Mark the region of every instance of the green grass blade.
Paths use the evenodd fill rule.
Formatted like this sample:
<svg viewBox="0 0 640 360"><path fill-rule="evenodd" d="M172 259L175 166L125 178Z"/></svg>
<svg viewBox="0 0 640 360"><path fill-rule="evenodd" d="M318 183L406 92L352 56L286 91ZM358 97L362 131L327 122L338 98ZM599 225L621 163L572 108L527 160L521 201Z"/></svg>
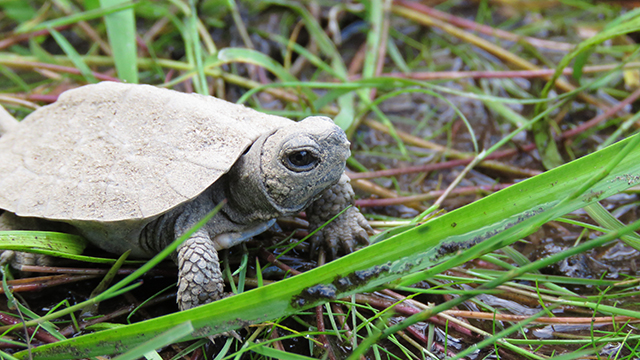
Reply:
<svg viewBox="0 0 640 360"><path fill-rule="evenodd" d="M2 286L4 293L7 298L7 304L12 304L27 318L31 319L35 319L39 317L36 313L26 307L16 300L9 288L7 284L6 274L4 267L0 267L0 272L2 275ZM59 333L55 325L48 321L45 321L40 324L41 327L50 334L59 340L65 340L65 337Z"/></svg>
<svg viewBox="0 0 640 360"><path fill-rule="evenodd" d="M242 48L224 48L218 52L218 59L224 62L245 62L263 67L274 74L281 80L294 82L298 80L292 75L280 64L268 56L255 50Z"/></svg>
<svg viewBox="0 0 640 360"><path fill-rule="evenodd" d="M325 31L312 14L304 7L294 2L283 0L272 0L264 2L287 7L296 12L304 21L305 27L311 36L316 42L324 55L329 56L333 71L339 79L344 80L347 78L347 69L340 53ZM340 112L333 118L336 124L346 131L354 124L355 104L355 97L353 93L348 93L341 96L338 101ZM367 90L356 90L363 94L367 94Z"/></svg>
<svg viewBox="0 0 640 360"><path fill-rule="evenodd" d="M185 322L176 326L157 336L137 346L125 353L113 359L114 360L135 360L148 353L172 343L177 342L182 338L191 333L194 329L190 321Z"/></svg>
<svg viewBox="0 0 640 360"><path fill-rule="evenodd" d="M98 81L93 75L91 70L86 64L80 55L64 36L62 36L59 32L52 28L49 28L49 31L55 40L69 58L73 63L75 67L79 70L85 79L89 83L97 83Z"/></svg>
<svg viewBox="0 0 640 360"><path fill-rule="evenodd" d="M218 52L218 60L225 62L242 62L257 65L263 67L278 77L282 81L291 82L295 82L298 80L286 70L283 66L267 55L251 49L239 48L225 48ZM302 92L312 101L317 97L309 88L301 88Z"/></svg>
<svg viewBox="0 0 640 360"><path fill-rule="evenodd" d="M9 354L2 351L0 351L0 356L2 359L9 360L17 360L17 358Z"/></svg>
<svg viewBox="0 0 640 360"><path fill-rule="evenodd" d="M90 299L98 295L108 288L129 255L131 251L129 250L122 254L119 258L112 266L95 289L90 293ZM91 316L91 314L98 314L98 303L85 307L82 311L81 316Z"/></svg>
<svg viewBox="0 0 640 360"><path fill-rule="evenodd" d="M90 20L105 16L106 15L128 9L132 9L139 4L139 2L135 3L128 0L127 2L105 8L97 9L71 15L43 22L32 27L27 28L23 28L15 32L20 34L22 33L35 32L51 28L55 28L73 24L85 20Z"/></svg>
<svg viewBox="0 0 640 360"><path fill-rule="evenodd" d="M18 75L12 70L8 68L3 65L0 65L0 74L4 75L7 78L11 81L23 91L28 92L31 90L28 84Z"/></svg>
<svg viewBox="0 0 640 360"><path fill-rule="evenodd" d="M74 260L92 263L112 264L116 261L112 258L103 258L81 255L86 246L86 240L80 236L69 234L53 232L37 231L0 231L0 249L29 252L59 257ZM128 260L127 264L140 263L144 263L144 261L136 260Z"/></svg>
<svg viewBox="0 0 640 360"><path fill-rule="evenodd" d="M563 58L558 64L555 72L543 88L541 97L546 98L556 81L562 74L563 69L569 66L570 62L581 54L591 49L595 46L609 39L636 31L640 30L640 14L636 13L630 18L624 15L621 16L625 21L616 22L615 26L611 26L582 42L571 52L563 57Z"/></svg>
<svg viewBox="0 0 640 360"><path fill-rule="evenodd" d="M587 205L584 209L592 219L605 228L611 230L616 230L624 227L624 224L621 222L605 209L602 205L598 203ZM640 250L640 236L636 233L630 233L629 236L621 238L626 244L632 247L637 250Z"/></svg>
<svg viewBox="0 0 640 360"><path fill-rule="evenodd" d="M203 95L209 95L206 77L204 72L202 47L200 41L200 36L197 28L198 20L196 5L194 0L189 0L190 13L186 20L187 23L185 27L188 40L191 42L191 49L193 52L193 57L197 74L194 84L197 92Z"/></svg>
<svg viewBox="0 0 640 360"><path fill-rule="evenodd" d="M408 280L407 274L415 273L414 280L420 280L425 270L452 259L458 260L474 251L476 257L503 244L512 243L536 230L539 226L538 219L553 219L624 190L640 181L640 146L624 149L636 138L631 138L614 145L517 184L395 236L303 274L263 287L192 309L111 330L86 335L33 349L33 355L53 359L69 359L77 353L89 356L114 353L131 347L190 319L200 335L220 333L241 327L249 323L256 323L292 314L319 304L391 283L402 277ZM576 190L593 179L596 172L603 177L582 194L577 194ZM630 150L629 154L611 169L607 168L623 150ZM639 315L635 312L601 305L600 310ZM15 356L22 358L28 355L23 351ZM602 238L606 241L617 232Z"/></svg>
<svg viewBox="0 0 640 360"><path fill-rule="evenodd" d="M0 249L5 250L15 250L19 251L40 249L57 251L69 254L81 254L87 245L86 240L80 236L55 232L33 231L0 231Z"/></svg>
<svg viewBox="0 0 640 360"><path fill-rule="evenodd" d="M106 15L104 17L109 41L112 51L116 68L119 78L125 82L132 83L138 83L137 51L136 40L136 30L134 13L133 9L126 9ZM100 4L103 10L119 5L129 3L125 0L100 0Z"/></svg>
<svg viewBox="0 0 640 360"><path fill-rule="evenodd" d="M369 0L371 1L364 1L367 12L368 22L372 28L367 33L367 39L366 39L368 54L365 58L362 73L362 78L370 78L376 75L375 74L378 59L378 55L381 45L382 47L381 40L383 39L382 28L384 17L382 0Z"/></svg>

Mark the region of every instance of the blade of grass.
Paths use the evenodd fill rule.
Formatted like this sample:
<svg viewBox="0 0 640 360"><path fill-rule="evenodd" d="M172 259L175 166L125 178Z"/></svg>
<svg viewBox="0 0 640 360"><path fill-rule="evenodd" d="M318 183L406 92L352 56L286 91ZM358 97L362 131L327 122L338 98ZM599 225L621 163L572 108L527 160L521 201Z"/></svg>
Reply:
<svg viewBox="0 0 640 360"><path fill-rule="evenodd" d="M240 48L226 48L218 51L218 59L226 63L235 62L245 62L263 67L271 72L283 81L292 82L297 82L297 79L292 75L280 64L270 57L255 50ZM303 86L302 90L303 94L311 101L315 100L316 96L311 90Z"/></svg>
<svg viewBox="0 0 640 360"><path fill-rule="evenodd" d="M132 9L141 3L139 2L134 2L128 1L128 2L106 8L91 10L44 22L29 28L24 28L17 32L18 34L36 32L41 30L45 30L49 28L56 28L72 24L82 20L92 20L110 14L124 10Z"/></svg>
<svg viewBox="0 0 640 360"><path fill-rule="evenodd" d="M640 30L640 14L635 13L633 17L629 19L625 15L621 15L624 21L617 22L612 26L583 41L571 52L563 57L557 66L554 74L549 80L541 92L541 97L546 99L551 89L561 76L564 69L569 65L571 61L582 53L607 40L636 31ZM537 111L541 111L539 108Z"/></svg>
<svg viewBox="0 0 640 360"><path fill-rule="evenodd" d="M384 37L382 33L383 29L383 21L384 17L383 4L383 0L372 0L364 2L368 19L368 23L371 24L372 29L367 32L367 37L366 41L367 47L367 56L365 57L362 72L362 78L370 78L375 76L378 58L378 54L381 46L383 46L382 41Z"/></svg>
<svg viewBox="0 0 640 360"><path fill-rule="evenodd" d="M206 77L204 72L202 47L200 40L200 35L198 31L198 19L196 5L194 0L189 0L190 12L186 19L185 32L187 39L190 43L190 49L193 53L192 56L197 74L194 84L197 92L203 95L209 95Z"/></svg>
<svg viewBox="0 0 640 360"><path fill-rule="evenodd" d="M135 19L133 9L128 9L108 14L104 16L109 43L111 47L116 69L119 78L125 82L132 83L138 83L137 48ZM120 5L128 3L128 0L100 0L101 9L105 10Z"/></svg>
<svg viewBox="0 0 640 360"><path fill-rule="evenodd" d="M91 263L112 264L117 260L110 258L102 258L80 255L86 246L86 239L76 235L52 232L36 231L0 231L0 249L29 252L47 255ZM140 260L128 260L127 264L140 263Z"/></svg>
<svg viewBox="0 0 640 360"><path fill-rule="evenodd" d="M67 40L67 39L54 29L52 27L48 28L48 29L52 36L68 57L73 63L76 68L80 71L86 82L91 83L97 83L98 81L93 75L91 70L86 64L80 55L75 49Z"/></svg>
<svg viewBox="0 0 640 360"><path fill-rule="evenodd" d="M7 282L5 268L2 266L0 266L0 271L2 275L2 286L4 293L7 298L7 303L11 308L11 304L19 309L20 313L26 316L31 319L35 319L39 318L39 316L16 300L12 293L9 289ZM38 324L50 334L59 340L65 340L66 338L58 332L55 325L48 321Z"/></svg>
<svg viewBox="0 0 640 360"><path fill-rule="evenodd" d="M600 203L597 202L584 207L584 209L590 217L600 225L605 228L611 230L615 230L624 227L624 224L617 219L603 207ZM640 250L640 236L635 233L630 233L628 236L621 238L626 244L632 247L637 250Z"/></svg>
<svg viewBox="0 0 640 360"><path fill-rule="evenodd" d="M81 254L86 247L87 243L85 239L80 236L55 232L33 231L0 231L0 249L22 251L32 249L38 249L58 251L74 255Z"/></svg>
<svg viewBox="0 0 640 360"><path fill-rule="evenodd" d="M129 250L122 254L105 275L102 280L94 290L90 293L90 299L98 295L104 291L111 283L116 275L118 271L125 262L131 251ZM98 313L98 303L86 307L83 309L80 316L82 317L91 316Z"/></svg>
<svg viewBox="0 0 640 360"><path fill-rule="evenodd" d="M29 86L20 76L16 74L10 69L3 65L0 65L0 74L4 75L6 77L10 80L23 91L26 92L32 91L31 90Z"/></svg>
<svg viewBox="0 0 640 360"><path fill-rule="evenodd" d="M112 359L115 360L135 360L148 353L172 343L178 342L180 339L189 334L194 330L193 326L190 321L185 321L185 322L172 328L161 334L135 347L123 354Z"/></svg>
<svg viewBox="0 0 640 360"><path fill-rule="evenodd" d="M297 3L285 0L271 0L263 2L287 7L294 11L303 19L305 27L311 36L318 45L323 54L329 57L334 71L339 75L339 79L343 80L347 78L347 69L340 53L335 45L327 35L318 22L308 10ZM347 131L354 126L355 117L354 117L356 106L353 93L346 93L338 98L339 112L334 118L334 122L340 126L343 130ZM360 92L361 96L365 96L369 93L365 89L355 90Z"/></svg>
<svg viewBox="0 0 640 360"><path fill-rule="evenodd" d="M3 359L10 360L18 360L17 358L3 351L0 351L0 355Z"/></svg>

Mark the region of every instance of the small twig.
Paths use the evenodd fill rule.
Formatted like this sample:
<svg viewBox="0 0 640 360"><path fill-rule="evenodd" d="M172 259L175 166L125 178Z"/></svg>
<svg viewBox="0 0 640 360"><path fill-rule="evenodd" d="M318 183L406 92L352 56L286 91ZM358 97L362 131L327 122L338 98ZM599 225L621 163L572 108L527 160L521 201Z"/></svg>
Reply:
<svg viewBox="0 0 640 360"><path fill-rule="evenodd" d="M348 68L348 72L349 76L356 76L357 73L359 73L363 66L366 55L367 46L366 42L363 43L355 54L350 63ZM357 75L360 77L362 75Z"/></svg>
<svg viewBox="0 0 640 360"><path fill-rule="evenodd" d="M565 325L574 324L582 325L601 324L639 323L640 319L629 316L605 316L603 317L540 317L534 320L533 323L550 324L561 324ZM455 310L447 310L443 313L453 316L474 319L490 320L516 322L520 322L530 318L530 316L524 315L516 315L492 313L486 313L473 311Z"/></svg>
<svg viewBox="0 0 640 360"><path fill-rule="evenodd" d="M297 275L301 274L301 272L292 268L278 260L275 255L274 255L263 248L260 248L260 255L269 262L281 269L292 274L293 275Z"/></svg>
<svg viewBox="0 0 640 360"><path fill-rule="evenodd" d="M326 331L324 323L323 310L323 305L319 305L315 307L316 323L318 332L324 332ZM332 360L336 360L335 355L326 335L322 333L318 335L319 341L323 344L323 348L326 350L328 357Z"/></svg>
<svg viewBox="0 0 640 360"><path fill-rule="evenodd" d="M394 304L394 302L377 296L372 295L356 294L356 301L359 303L367 304L379 309L386 309L392 307L393 310L403 315L408 315L410 316L422 312L420 308L413 306L413 303L404 302L399 304ZM473 336L473 334L470 330L450 322L449 327L459 332L468 336ZM429 322L442 326L446 326L447 324L445 320L437 316L433 316L428 319Z"/></svg>
<svg viewBox="0 0 640 360"><path fill-rule="evenodd" d="M555 73L556 69L538 69L536 70L513 70L469 71L445 71L423 72L413 72L409 73L393 72L380 74L381 77L385 77L406 78L418 80L444 80L467 79L467 78L478 79L489 78L487 79L506 78L534 78L547 77L551 76ZM607 64L603 65L585 66L582 70L583 73L593 73L609 71L621 66L618 64ZM631 62L620 68L623 69L635 69L640 67L640 62ZM571 76L573 73L573 68L565 68L562 75ZM349 77L350 80L359 80L362 76L358 74Z"/></svg>
<svg viewBox="0 0 640 360"><path fill-rule="evenodd" d="M78 323L79 330L82 330L89 326L108 321L110 321L120 316L127 315L136 308L139 304L132 304L123 307L108 314L93 319L87 320L83 320ZM159 296L143 304L142 307L146 307L150 306L166 301L175 299L175 294L176 293L172 292L167 294ZM75 333L76 330L72 324L59 331L64 336L70 336Z"/></svg>
<svg viewBox="0 0 640 360"><path fill-rule="evenodd" d="M45 331L40 329L36 330L37 327L29 327L25 329L29 337L33 336L37 339L46 343L51 343L59 341L59 340L51 335ZM0 322L6 325L14 325L22 323L22 322L19 318L0 312Z"/></svg>
<svg viewBox="0 0 640 360"><path fill-rule="evenodd" d="M496 37L515 42L525 41L536 47L568 52L574 49L576 45L540 39L531 37L517 35L509 32L486 25L475 23L477 22L449 14L424 5L422 5L421 10L428 15L451 24L487 35ZM394 3L406 7L411 7L411 2L404 0L395 0Z"/></svg>
<svg viewBox="0 0 640 360"><path fill-rule="evenodd" d="M482 49L519 68L527 70L539 70L538 67L529 61L513 53L506 50L502 47L480 37L463 30L458 27L429 15L429 8L423 4L401 0L396 0L393 9L394 13L400 15L424 25L437 27L451 35L470 43ZM579 98L588 103L598 107L604 110L608 109L608 105L593 97L586 93L582 92L577 94ZM575 90L575 86L562 79L557 79L554 84L558 89L564 92L570 92Z"/></svg>
<svg viewBox="0 0 640 360"><path fill-rule="evenodd" d="M0 96L0 102L22 106L27 108L36 109L40 107L36 104L25 100L13 94L4 94ZM7 121L7 122L11 128L13 125L9 118L10 117L17 123L10 114L7 113L8 117L3 121Z"/></svg>
<svg viewBox="0 0 640 360"><path fill-rule="evenodd" d="M21 270L27 272L49 273L66 274L95 275L102 275L107 273L110 269L90 268L76 268L54 267L44 266L26 265L22 265ZM146 274L153 276L163 275L166 276L174 276L176 271L159 269L153 269ZM122 268L117 271L117 275L128 275L136 271L136 268Z"/></svg>
<svg viewBox="0 0 640 360"><path fill-rule="evenodd" d="M355 188L371 194L379 196L383 198L397 198L400 196L394 191L390 190L378 185L371 181L363 179L359 179L351 181L351 185ZM408 202L403 205L422 211L427 209L418 202Z"/></svg>
<svg viewBox="0 0 640 360"><path fill-rule="evenodd" d="M474 154L462 152L431 142L396 129L397 134L405 143L424 148L431 149L441 152L448 157L461 159L472 158L476 155ZM479 164L479 166L515 176L531 177L540 173L527 169L522 169L495 161L489 160L485 160ZM363 123L373 129L386 133L389 131L386 125L368 118L363 120ZM515 154L519 151L516 149L501 153L501 157ZM496 156L495 153L488 156Z"/></svg>
<svg viewBox="0 0 640 360"><path fill-rule="evenodd" d="M75 276L63 275L59 275L55 276L40 277L17 280L7 281L9 288L13 292L22 292L35 291L50 287L86 280L95 278L98 275L79 275ZM4 294L4 289L0 288L0 294ZM22 280L29 280L28 284Z"/></svg>
<svg viewBox="0 0 640 360"><path fill-rule="evenodd" d="M323 308L324 304L320 304L315 307L315 312L317 331L321 333L318 335L319 341L323 344L322 346L327 353L329 359L333 360L337 360L329 341L327 337L324 333L326 330L324 320L323 312ZM325 258L326 260L325 252L321 250L318 254L318 266L321 266L325 264Z"/></svg>
<svg viewBox="0 0 640 360"><path fill-rule="evenodd" d="M81 75L80 70L70 67L53 64L44 63L32 61L22 61L18 58L12 59L7 59L5 58L0 61L3 65L10 67L20 68L27 69L43 69L65 73L73 74L77 75ZM91 73L96 79L108 81L121 82L118 78L92 71Z"/></svg>
<svg viewBox="0 0 640 360"><path fill-rule="evenodd" d="M622 101L603 112L602 114L591 119L572 129L562 133L561 137L565 139L569 138L581 133L586 130L595 126L608 118L626 106L633 103L635 101L640 97L640 88L634 91L631 95Z"/></svg>
<svg viewBox="0 0 640 360"><path fill-rule="evenodd" d="M426 172L448 169L459 166L463 166L472 162L474 158L467 158L463 159L451 160L443 162L399 168L359 173L347 173L351 180L362 179L367 179L383 177L388 177L407 174ZM515 153L499 152L501 153L495 153L487 157L487 159L495 159L515 155ZM522 169L520 170L530 172L530 176L534 176L541 173L540 171L527 169Z"/></svg>
<svg viewBox="0 0 640 360"><path fill-rule="evenodd" d="M159 19L146 31L142 37L143 42L147 43L151 43L157 36L159 36L166 27L170 22L170 17L166 16ZM170 14L175 14L175 9L170 7L165 10Z"/></svg>
<svg viewBox="0 0 640 360"><path fill-rule="evenodd" d="M447 187L434 203L433 205L438 209L440 208L442 204L448 196L448 195L452 193L458 185L464 178L481 160L477 157L476 157L468 164L464 168Z"/></svg>
<svg viewBox="0 0 640 360"><path fill-rule="evenodd" d="M390 18L390 12L391 0L386 0L382 2L383 6L383 19L381 31L381 35L375 67L375 76L380 76L382 73L385 61L387 46L387 41L389 32ZM370 92L370 100L375 100L377 92L377 88L373 87Z"/></svg>

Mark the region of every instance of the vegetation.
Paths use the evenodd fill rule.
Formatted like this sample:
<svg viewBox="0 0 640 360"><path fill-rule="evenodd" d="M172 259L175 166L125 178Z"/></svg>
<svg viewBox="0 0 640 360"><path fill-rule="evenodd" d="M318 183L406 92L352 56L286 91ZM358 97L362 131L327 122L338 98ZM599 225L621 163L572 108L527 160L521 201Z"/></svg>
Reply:
<svg viewBox="0 0 640 360"><path fill-rule="evenodd" d="M225 255L223 264L234 296L178 314L172 303L175 279L156 265L170 253L170 249L111 285L99 285L95 269L83 269L83 274L13 280L8 266L3 270L3 358L71 359L117 354L121 359L281 358L419 359L426 358L594 358L633 359L639 357L637 258L640 245L636 192L640 174L640 137L634 135L640 114L637 100L640 95L639 46L640 10L621 7L632 2L561 0L461 0L336 2L176 0L149 1L95 0L0 1L0 103L18 119L70 88L103 80L137 82L221 97L271 113L298 119L315 114L330 115L349 135L353 145L349 176L360 197L358 203L379 233L369 246L327 264L323 252L310 264L300 218L281 222L285 235L270 233ZM0 232L0 248L59 254L85 263L113 263L110 277L127 261L81 257L77 238L65 235ZM241 338L217 337L213 346L208 338L236 329ZM49 286L80 281L81 285Z"/></svg>

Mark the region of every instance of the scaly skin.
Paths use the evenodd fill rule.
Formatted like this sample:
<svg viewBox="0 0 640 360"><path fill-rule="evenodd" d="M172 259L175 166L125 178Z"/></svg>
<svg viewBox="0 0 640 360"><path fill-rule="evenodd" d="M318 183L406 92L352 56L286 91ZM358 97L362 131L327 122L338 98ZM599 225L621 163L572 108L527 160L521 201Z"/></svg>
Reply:
<svg viewBox="0 0 640 360"><path fill-rule="evenodd" d="M307 210L310 232L319 228L347 207L351 206L335 220L327 224L312 237L312 250L314 251L323 244L332 257L336 258L341 246L344 253L349 253L354 251L356 241L362 244L368 244L368 234L373 234L373 230L358 209L354 207L355 201L355 194L349 182L350 178L344 173L338 183L327 189L322 193L320 198L312 203Z"/></svg>
<svg viewBox="0 0 640 360"><path fill-rule="evenodd" d="M178 306L183 310L207 303L224 297L224 285L217 252L214 247L213 244L206 231L198 231L183 243L178 249L177 260L179 271L177 298Z"/></svg>

